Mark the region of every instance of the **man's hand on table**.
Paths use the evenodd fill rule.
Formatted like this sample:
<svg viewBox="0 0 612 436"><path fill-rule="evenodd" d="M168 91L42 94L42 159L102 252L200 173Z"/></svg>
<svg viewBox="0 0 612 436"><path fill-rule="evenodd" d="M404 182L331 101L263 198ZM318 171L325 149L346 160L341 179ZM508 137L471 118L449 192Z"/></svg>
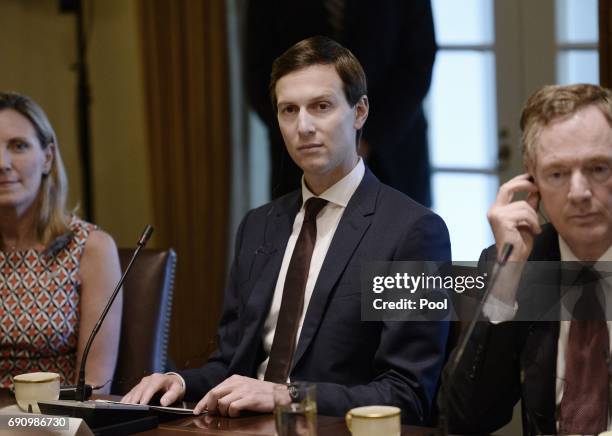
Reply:
<svg viewBox="0 0 612 436"><path fill-rule="evenodd" d="M194 409L194 414L198 414L206 410L210 413L217 413L223 416L238 417L241 411L249 410L254 412L271 413L274 409L274 389L277 384L238 375L233 375L209 391L198 403ZM285 396L288 404L291 400L288 390Z"/></svg>
<svg viewBox="0 0 612 436"><path fill-rule="evenodd" d="M184 396L185 392L181 379L177 375L169 374L154 373L149 376L145 377L121 399L121 402L137 404L148 404L152 397L159 392L163 393L159 403L163 406L168 406L179 400Z"/></svg>

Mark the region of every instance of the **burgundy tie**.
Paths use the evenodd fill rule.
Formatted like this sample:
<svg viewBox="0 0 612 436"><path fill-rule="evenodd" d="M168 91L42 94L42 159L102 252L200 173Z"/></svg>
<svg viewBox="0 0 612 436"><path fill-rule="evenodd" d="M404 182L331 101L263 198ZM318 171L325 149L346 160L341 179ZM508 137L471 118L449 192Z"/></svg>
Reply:
<svg viewBox="0 0 612 436"><path fill-rule="evenodd" d="M583 268L578 279L583 285L582 294L576 303L570 328L566 353L566 370L564 390L560 406L559 427L559 434L596 434L607 430L609 393L608 357L609 353L609 334L603 311L597 297L599 275L591 268Z"/></svg>
<svg viewBox="0 0 612 436"><path fill-rule="evenodd" d="M265 375L265 380L277 383L286 383L292 361L297 335L298 328L304 305L304 296L312 255L316 240L316 218L323 207L327 204L327 200L312 197L306 201L304 219L288 268L283 289L283 295L274 337L267 368Z"/></svg>

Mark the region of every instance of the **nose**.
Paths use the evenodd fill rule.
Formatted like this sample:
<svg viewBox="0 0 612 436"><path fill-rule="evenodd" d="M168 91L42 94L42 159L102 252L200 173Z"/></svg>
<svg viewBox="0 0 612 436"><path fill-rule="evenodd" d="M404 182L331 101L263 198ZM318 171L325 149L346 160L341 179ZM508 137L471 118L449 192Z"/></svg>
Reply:
<svg viewBox="0 0 612 436"><path fill-rule="evenodd" d="M582 202L587 200L591 198L592 194L591 188L589 180L583 172L579 170L572 172L570 183L570 187L568 195L569 199L574 202Z"/></svg>
<svg viewBox="0 0 612 436"><path fill-rule="evenodd" d="M305 110L301 110L298 115L298 131L300 135L307 136L312 134L315 132L314 123L312 118L310 114Z"/></svg>
<svg viewBox="0 0 612 436"><path fill-rule="evenodd" d="M10 169L11 167L11 159L10 154L6 147L0 147L0 171L6 171Z"/></svg>

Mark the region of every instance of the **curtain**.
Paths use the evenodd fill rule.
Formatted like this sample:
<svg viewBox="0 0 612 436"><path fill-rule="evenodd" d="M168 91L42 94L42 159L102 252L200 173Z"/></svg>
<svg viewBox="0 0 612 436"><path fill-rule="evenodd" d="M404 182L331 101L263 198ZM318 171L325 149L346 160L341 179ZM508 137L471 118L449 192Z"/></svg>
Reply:
<svg viewBox="0 0 612 436"><path fill-rule="evenodd" d="M157 246L173 247L178 255L169 352L178 368L199 366L212 350L221 308L226 271L230 181L230 127L225 5L224 0L139 0L139 16L142 34L142 46L148 141L149 146Z"/></svg>

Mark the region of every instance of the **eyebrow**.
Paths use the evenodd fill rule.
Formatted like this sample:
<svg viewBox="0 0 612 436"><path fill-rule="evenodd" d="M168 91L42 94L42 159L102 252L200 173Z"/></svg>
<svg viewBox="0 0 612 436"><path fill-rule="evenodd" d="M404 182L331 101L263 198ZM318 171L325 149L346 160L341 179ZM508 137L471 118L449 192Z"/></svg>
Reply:
<svg viewBox="0 0 612 436"><path fill-rule="evenodd" d="M17 141L26 143L30 144L34 141L26 137L20 136L12 136L7 139L7 141L8 143Z"/></svg>
<svg viewBox="0 0 612 436"><path fill-rule="evenodd" d="M308 104L327 99L336 99L336 97L334 93L324 93L311 98L307 100ZM286 101L280 100L276 103L278 107L285 105L295 104L290 100Z"/></svg>
<svg viewBox="0 0 612 436"><path fill-rule="evenodd" d="M545 162L547 161L541 163L542 168L552 168L562 166L576 162L577 160L581 163L604 162L612 163L612 156L603 154L591 156L583 160L578 157L574 157L569 159L562 159L553 161Z"/></svg>

